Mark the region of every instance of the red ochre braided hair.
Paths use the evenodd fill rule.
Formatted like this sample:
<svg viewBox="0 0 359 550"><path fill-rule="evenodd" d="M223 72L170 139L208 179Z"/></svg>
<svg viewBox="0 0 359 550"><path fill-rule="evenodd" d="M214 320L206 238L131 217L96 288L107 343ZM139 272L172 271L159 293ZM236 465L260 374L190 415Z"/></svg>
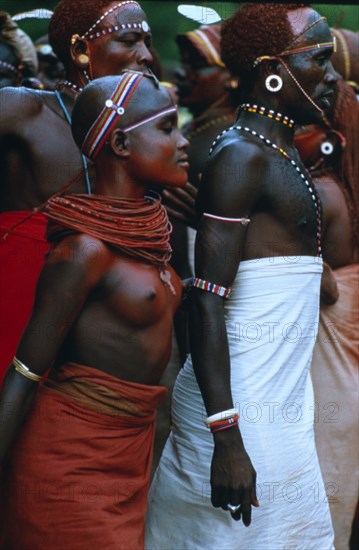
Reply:
<svg viewBox="0 0 359 550"><path fill-rule="evenodd" d="M329 165L323 166L333 173L346 198L347 205L350 215L352 231L352 239L355 246L359 239L359 225L358 221L359 205L359 159L357 142L357 138L359 134L359 103L353 89L343 80L339 80L337 84L338 88L338 94L333 114L329 117L333 128L345 136L346 140L346 147L342 154L327 158Z"/></svg>
<svg viewBox="0 0 359 550"><path fill-rule="evenodd" d="M75 33L81 36L97 21L105 8L110 7L114 0L61 0L54 9L54 12L49 24L49 42L58 58L67 66L72 62L70 54L71 38Z"/></svg>
<svg viewBox="0 0 359 550"><path fill-rule="evenodd" d="M230 72L234 75L240 77L241 85L250 88L258 71L253 70L253 63L261 55L276 55L282 52L295 38L287 15L288 11L296 10L302 7L309 7L309 5L301 4L259 3L248 3L243 5L228 19L222 23L221 34L221 58Z"/></svg>

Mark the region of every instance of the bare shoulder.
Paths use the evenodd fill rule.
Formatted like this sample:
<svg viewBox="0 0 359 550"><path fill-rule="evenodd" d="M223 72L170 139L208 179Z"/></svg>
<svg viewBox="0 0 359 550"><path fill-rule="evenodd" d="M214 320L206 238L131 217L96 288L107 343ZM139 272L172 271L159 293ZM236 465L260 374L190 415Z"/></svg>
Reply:
<svg viewBox="0 0 359 550"><path fill-rule="evenodd" d="M54 92L49 92L37 90L33 90L25 87L6 87L0 90L0 102L1 124L2 132L8 129L24 128L27 121L40 115L45 107L52 103L56 104L56 97Z"/></svg>
<svg viewBox="0 0 359 550"><path fill-rule="evenodd" d="M338 181L330 174L327 174L320 177L312 178L318 191L327 218L334 218L344 214L348 210L343 190L342 190Z"/></svg>
<svg viewBox="0 0 359 550"><path fill-rule="evenodd" d="M251 211L254 205L265 192L265 183L271 168L271 157L261 144L242 134L237 129L233 128L221 135L214 145L204 169L203 176L199 191L198 206L200 211L213 211L214 206L218 215L233 217L239 216L242 211Z"/></svg>
<svg viewBox="0 0 359 550"><path fill-rule="evenodd" d="M91 286L97 282L107 271L114 258L113 254L103 241L95 237L82 233L77 233L61 239L61 242L53 247L48 255L46 265L52 272L54 267L57 269L61 267L63 272L69 274L73 274L78 277Z"/></svg>

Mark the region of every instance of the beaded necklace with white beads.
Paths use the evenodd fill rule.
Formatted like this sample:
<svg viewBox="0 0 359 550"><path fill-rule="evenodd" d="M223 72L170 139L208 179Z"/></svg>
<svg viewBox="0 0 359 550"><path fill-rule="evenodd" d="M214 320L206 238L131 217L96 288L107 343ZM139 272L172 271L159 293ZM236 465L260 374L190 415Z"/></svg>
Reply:
<svg viewBox="0 0 359 550"><path fill-rule="evenodd" d="M322 214L321 203L313 182L308 172L306 176L301 170L297 164L284 149L278 146L263 135L245 126L243 127L239 125L234 125L223 131L214 141L209 151L209 157L211 154L218 141L224 134L233 129L242 130L258 138L268 146L280 152L282 156L288 160L296 171L300 176L308 190L315 207L317 227L316 232L316 240L317 246L316 257L322 257L321 240Z"/></svg>

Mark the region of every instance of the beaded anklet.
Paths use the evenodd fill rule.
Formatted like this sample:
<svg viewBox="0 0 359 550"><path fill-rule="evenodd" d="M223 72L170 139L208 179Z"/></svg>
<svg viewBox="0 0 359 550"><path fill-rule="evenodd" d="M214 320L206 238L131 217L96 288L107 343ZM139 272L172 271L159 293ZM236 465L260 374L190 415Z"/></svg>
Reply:
<svg viewBox="0 0 359 550"><path fill-rule="evenodd" d="M233 289L230 287L224 287L199 278L193 277L191 282L191 286L195 287L200 289L220 296L224 298L228 298Z"/></svg>
<svg viewBox="0 0 359 550"><path fill-rule="evenodd" d="M240 105L238 109L238 114L243 111L263 115L270 119L280 122L285 125L286 125L291 129L295 124L294 120L286 116L265 107L256 105L252 105L248 103Z"/></svg>

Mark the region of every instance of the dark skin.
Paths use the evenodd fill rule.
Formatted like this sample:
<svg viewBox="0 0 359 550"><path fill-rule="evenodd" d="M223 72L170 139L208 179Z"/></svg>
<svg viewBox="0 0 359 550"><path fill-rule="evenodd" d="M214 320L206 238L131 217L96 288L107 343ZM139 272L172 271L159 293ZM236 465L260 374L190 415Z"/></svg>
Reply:
<svg viewBox="0 0 359 550"><path fill-rule="evenodd" d="M55 368L65 361L74 361L101 370L121 379L146 384L157 385L169 359L171 351L173 316L181 301L182 283L171 267L167 266L175 293L160 279L160 270L157 266L124 256L103 241L85 234L76 234L64 238L49 254L39 280L33 312L15 355L34 372L41 375L53 364ZM176 115L161 117L125 134L117 127L96 159L96 190L98 194L124 198L142 198L155 181L160 185L184 186L187 180L187 141L178 130ZM15 439L18 430L32 403L38 384L27 379L10 366L5 378L0 400L1 423L0 428L0 457L2 462ZM127 113L122 117L124 125L156 112L173 104L168 91L163 88L154 91L154 83L142 81L134 96L141 104L140 113ZM145 154L147 170L138 162Z"/></svg>
<svg viewBox="0 0 359 550"><path fill-rule="evenodd" d="M217 65L210 65L203 55L195 48L191 42L187 41L180 45L181 65L175 72L175 82L179 105L187 108L193 116L193 121L183 128L183 132L190 142L188 153L190 161L189 180L194 187L198 188L202 171L208 156L208 152L215 137L234 121L234 109L226 85L230 79L229 72L224 68ZM171 238L171 242L173 250L172 265L182 278L188 278L193 276L188 257L188 244L187 229L177 214L173 222L174 229ZM176 324L176 333L181 361L184 364L188 350L185 315L182 309L179 313ZM226 120L214 121L219 117L227 116ZM190 220L186 219L187 225L193 225ZM185 201L191 200L189 194ZM205 122L209 127L202 126ZM183 205L180 210L185 211ZM214 125L209 123L215 121Z"/></svg>
<svg viewBox="0 0 359 550"><path fill-rule="evenodd" d="M2 211L29 210L42 203L83 170L83 164L81 156L73 141L70 127L60 106L54 92L46 92L24 88L7 88L0 91L1 121L0 126L0 175L1 181L0 202ZM151 41L151 34L140 29L127 29L104 36L92 41L82 40L71 46L71 63L65 67L66 78L81 88L87 83L83 71L91 72L91 77L96 78L108 74L118 74L126 68L145 71L152 60L149 48ZM144 12L131 4L113 12L99 26L100 30L117 23L140 22L147 19ZM70 115L73 107L74 95L65 88L61 96ZM84 176L70 191L76 193L87 193ZM90 165L90 182L94 183L94 171ZM81 62L80 54L88 56L89 62ZM109 2L103 13L110 7L119 2ZM91 61L91 71L88 67Z"/></svg>
<svg viewBox="0 0 359 550"><path fill-rule="evenodd" d="M198 252L196 259L196 276L228 288L232 285L241 261L274 256L316 255L316 217L313 203L307 190L287 160L258 139L244 131L233 129L222 137L205 169L197 201L199 211L232 218L251 218L248 227L238 223L226 223L208 218L201 218L197 234ZM234 407L230 386L230 360L224 318L223 299L214 294L193 289L190 322L190 338L193 363L208 415ZM228 503L242 507L231 516L236 520L242 519L245 526L250 525L252 506L259 506L255 488L256 472L246 450L238 427L214 433L214 451L211 468L212 505L226 509ZM283 113L302 124L320 121L321 114L303 95L288 74L282 64L278 62L262 62L257 81L245 100ZM337 77L330 61L331 51L312 51L286 58L286 62L309 95L322 109L331 104L322 97L331 96ZM294 145L294 134L292 130L265 117L242 112L237 123L264 135L283 149L304 169ZM321 22L297 41L296 46L331 41L328 24ZM313 10L306 8L291 13L292 33L297 34L318 16ZM283 79L283 92L275 93L268 92L264 85L265 78L274 72Z"/></svg>
<svg viewBox="0 0 359 550"><path fill-rule="evenodd" d="M21 78L21 71L17 74L12 71L6 67L0 65L0 88L7 86L18 86L20 82ZM11 65L15 68L18 68L20 64L19 60L14 53L12 49L6 43L0 42L0 60L7 63Z"/></svg>

